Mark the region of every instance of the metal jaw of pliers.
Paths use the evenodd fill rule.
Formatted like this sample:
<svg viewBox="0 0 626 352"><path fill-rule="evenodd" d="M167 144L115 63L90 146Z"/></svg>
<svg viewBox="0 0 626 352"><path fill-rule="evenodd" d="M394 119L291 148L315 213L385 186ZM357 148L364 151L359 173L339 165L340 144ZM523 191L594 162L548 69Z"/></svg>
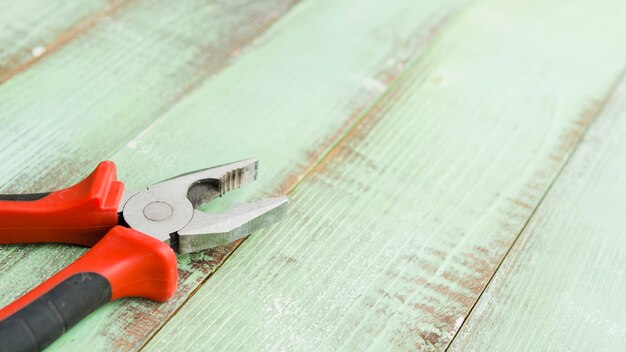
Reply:
<svg viewBox="0 0 626 352"><path fill-rule="evenodd" d="M286 213L287 197L268 198L254 203L237 205L222 213L214 214L204 213L197 208L229 191L244 186L257 178L257 160L249 159L184 174L159 182L139 191L124 190L123 184L117 180L115 166L112 162L102 162L90 176L68 189L47 193L24 195L0 195L0 244L44 242L60 242L93 247L75 262L17 300L0 310L0 350L39 350L48 345L83 318L100 306L118 298L129 297L142 297L163 302L175 294L178 278L176 253L190 253L226 244L239 239L264 226L280 220Z"/></svg>
<svg viewBox="0 0 626 352"><path fill-rule="evenodd" d="M236 205L224 213L210 214L195 209L229 191L245 186L256 179L258 162L254 159L249 159L188 173L154 184L142 191L125 191L120 204L119 213L130 227L168 243L178 253L190 253L226 244L245 236L268 224L276 222L282 218L286 212L287 197L268 198L255 203Z"/></svg>

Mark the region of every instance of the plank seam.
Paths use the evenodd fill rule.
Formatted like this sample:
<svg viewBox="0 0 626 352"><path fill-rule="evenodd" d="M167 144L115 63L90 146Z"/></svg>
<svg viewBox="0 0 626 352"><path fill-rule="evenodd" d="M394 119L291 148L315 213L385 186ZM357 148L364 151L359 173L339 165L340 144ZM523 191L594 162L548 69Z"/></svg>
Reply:
<svg viewBox="0 0 626 352"><path fill-rule="evenodd" d="M286 192L289 195L305 180L314 174L317 170L319 165L323 163L332 156L334 151L346 141L355 130L356 128L378 105L382 101L400 84L406 79L408 71L419 63L426 53L437 41L442 32L450 26L451 20L447 20L443 25L438 26L430 41L422 52L417 54L417 57L404 67L401 70L393 81L386 87L385 91L366 108L336 139L327 149L323 154L319 157L302 173L302 177L298 178L296 182L290 186ZM233 245L234 249L228 253L212 272L207 275L201 282L164 321L151 335L144 340L138 351L143 350L150 342L203 286L221 267L226 260L237 251L239 247L247 238L247 237L240 240ZM466 3L453 17L455 22L476 0L471 0ZM158 119L137 135L138 137L157 121Z"/></svg>
<svg viewBox="0 0 626 352"><path fill-rule="evenodd" d="M426 49L400 71L395 79L388 85L383 93L365 109L351 125L342 133L338 136L335 142L331 144L325 152L304 172L302 177L288 189L287 194L296 190L300 183L317 171L318 166L330 158L335 150L345 142L355 130L358 125L362 123L367 116L371 114L378 105L392 93L394 89L406 79L406 73L418 64L432 46L436 43L438 38L443 31L450 26L450 21L447 22L438 27ZM463 12L467 10L474 1L470 1L459 10L454 17L455 21L461 16Z"/></svg>
<svg viewBox="0 0 626 352"><path fill-rule="evenodd" d="M263 34L269 30L279 19L285 16L292 11L295 6L301 3L301 0L292 0L289 5L288 9L277 17L270 21L263 27L259 29L255 35L251 35L248 39L243 41L234 49L224 55L224 59L217 65L212 70L206 71L206 76L202 77L195 82L191 84L182 91L169 106L161 110L153 120L133 137L129 139L126 143L110 154L114 155L116 154L127 146L143 136L150 128L158 123L170 111L188 96L198 89L213 76L228 66L228 59L233 53L240 52L252 44Z"/></svg>
<svg viewBox="0 0 626 352"><path fill-rule="evenodd" d="M161 329L167 325L169 321L173 318L195 293L200 289L221 266L235 251L238 247L246 238L244 238L235 243L235 249L229 252L222 258L221 262L217 264L216 269L210 273L192 290L187 298L183 300L183 303L178 306L163 322L148 338L143 341L141 345L136 351L142 351L150 341L158 334Z"/></svg>
<svg viewBox="0 0 626 352"><path fill-rule="evenodd" d="M504 262L528 226L545 199L564 171L569 164L572 157L576 153L592 126L597 120L606 107L608 103L613 97L620 85L626 77L626 67L618 76L618 78L611 87L608 93L593 112L593 116L591 120L584 129L572 150L567 157L548 186L535 207L503 256L496 268L469 310L465 315L463 322L459 325L453 337L449 341L444 351L448 351L464 325L470 318L476 306L491 283Z"/></svg>
<svg viewBox="0 0 626 352"><path fill-rule="evenodd" d="M0 75L0 84L4 83L10 79L23 72L40 61L50 56L58 51L77 37L87 32L98 24L102 19L115 13L134 0L118 0L108 4L103 9L88 16L67 30L56 37L56 38L42 47L46 49L41 55L33 56L28 60L20 64L4 74Z"/></svg>

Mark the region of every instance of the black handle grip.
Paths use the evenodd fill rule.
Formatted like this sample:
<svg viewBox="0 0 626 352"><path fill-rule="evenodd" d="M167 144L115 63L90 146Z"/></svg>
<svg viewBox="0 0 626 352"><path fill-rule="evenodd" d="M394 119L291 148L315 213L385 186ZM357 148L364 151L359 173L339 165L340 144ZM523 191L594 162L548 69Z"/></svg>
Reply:
<svg viewBox="0 0 626 352"><path fill-rule="evenodd" d="M43 295L23 308L0 322L0 352L39 351L48 346L73 326L99 307L105 304L111 300L111 286L107 279L98 273L80 273L69 277Z"/></svg>
<svg viewBox="0 0 626 352"><path fill-rule="evenodd" d="M40 193L18 194L0 194L0 201L33 201L38 200L50 194L49 192L44 192L46 193Z"/></svg>

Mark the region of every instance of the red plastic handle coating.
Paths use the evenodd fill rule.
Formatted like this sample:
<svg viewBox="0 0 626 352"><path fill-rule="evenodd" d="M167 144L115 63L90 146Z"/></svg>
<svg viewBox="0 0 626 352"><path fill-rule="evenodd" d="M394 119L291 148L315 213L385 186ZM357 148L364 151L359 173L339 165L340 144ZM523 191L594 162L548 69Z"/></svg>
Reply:
<svg viewBox="0 0 626 352"><path fill-rule="evenodd" d="M175 254L169 246L158 240L132 229L120 226L116 226L108 232L105 237L76 261L12 303L0 310L0 320L4 319L23 308L41 296L72 275L79 273L95 272L103 276L109 281L112 291L111 300L126 297L142 297L157 301L165 301L173 295L177 287L177 263Z"/></svg>
<svg viewBox="0 0 626 352"><path fill-rule="evenodd" d="M69 188L51 193L41 199L29 201L0 201L0 244L44 242L56 242L92 246L102 238L110 229L118 224L117 210L124 188L123 183L117 181L115 164L110 161L102 161L90 175L79 183Z"/></svg>

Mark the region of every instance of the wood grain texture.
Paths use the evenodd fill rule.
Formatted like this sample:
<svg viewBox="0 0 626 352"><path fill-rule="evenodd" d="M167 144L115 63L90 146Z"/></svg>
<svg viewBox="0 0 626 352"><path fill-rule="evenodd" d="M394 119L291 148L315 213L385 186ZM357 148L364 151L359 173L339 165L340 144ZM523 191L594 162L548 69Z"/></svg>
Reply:
<svg viewBox="0 0 626 352"><path fill-rule="evenodd" d="M39 0L22 0L17 5L15 1L3 0L0 5L0 84L26 69L35 62L40 60L92 26L104 17L112 13L122 5L126 0L91 0L87 1Z"/></svg>
<svg viewBox="0 0 626 352"><path fill-rule="evenodd" d="M213 207L217 209L238 200L283 192L298 181L367 107L383 94L387 86L405 67L405 63L420 53L465 1L448 1L432 4L428 1L395 0L387 2L320 1L300 4L265 33L249 48L229 56L229 66L189 89L173 104L167 92L183 90L185 72L171 72L162 67L142 71L133 63L129 78L120 73L116 84L96 85L79 97L65 98L50 92L45 101L48 107L59 105L74 117L46 116L45 126L4 116L15 133L52 138L54 142L30 145L20 140L22 148L5 149L1 159L26 171L11 177L11 170L2 170L7 183L6 190L31 191L69 185L87 172L95 164L76 160L94 160L111 157L117 162L120 176L129 188L138 187L182 171L253 156L261 158L261 180L250 189L232 194ZM165 305L137 300L126 300L108 305L92 315L54 344L49 350L104 350L137 349L154 333L232 250L233 246L180 257L180 288L176 297ZM0 285L16 285L0 287L0 299L5 304L76 257L83 250L59 246L3 246ZM6 83L4 87L36 88L36 75L30 72L68 57L66 53L77 41ZM129 24L159 18L158 29L175 12L171 9L156 13L130 5L123 10ZM168 47L153 43L144 47L148 59L136 65L162 65L157 56L162 51L169 55ZM112 18L101 31L97 27L92 30L106 39L121 18ZM85 48L85 55L94 58L105 54L93 46ZM82 119L68 108L76 106L88 112L88 118ZM200 33L197 25L184 28L202 38L214 34ZM178 36L170 40L183 48L191 44ZM40 170L45 174L32 182L28 178ZM113 65L126 56L117 51L119 58L109 57ZM132 74L135 70L147 74L146 81ZM125 138L139 130L145 130L126 143ZM184 55L184 51L171 48L171 55ZM92 110L106 106L113 110L105 112ZM38 128L37 133L29 134L29 127ZM15 112L21 112L29 105L25 104ZM36 275L30 274L30 268L36 268ZM12 98L10 106L21 100ZM152 121L147 130L143 124ZM85 65L85 74L92 73ZM124 147L113 153L123 143Z"/></svg>
<svg viewBox="0 0 626 352"><path fill-rule="evenodd" d="M606 109L594 124L504 261L451 345L450 351L622 351L626 345L626 141L626 86L623 82Z"/></svg>
<svg viewBox="0 0 626 352"><path fill-rule="evenodd" d="M189 0L175 2L134 0L82 35L75 38L61 49L0 86L0 147L3 163L12 166L0 169L0 179L6 191L13 191L54 186L49 180L43 185L31 181L34 175L48 179L52 168L58 181L73 176L78 177L85 172L86 160L93 162L111 155L177 102L215 74L232 63L245 47L294 4L295 0L276 0L252 3L242 0L225 2ZM60 162L66 165L73 163L72 167L59 167Z"/></svg>
<svg viewBox="0 0 626 352"><path fill-rule="evenodd" d="M214 2L190 1L167 2L137 1L108 17L43 60L0 86L0 158L3 166L0 170L1 192L6 193L46 191L71 185L87 175L99 161L110 157L139 132L197 86L233 62L235 56L243 56L241 51L293 5L293 0L249 4L245 1ZM85 250L77 247L54 245L0 246L0 305L5 305L77 258ZM29 2L21 2L12 6L12 12L29 12Z"/></svg>
<svg viewBox="0 0 626 352"><path fill-rule="evenodd" d="M47 58L0 86L0 158L4 166L0 169L1 192L6 193L47 191L71 185L89 173L99 160L108 158L179 100L215 73L232 63L232 55L241 55L241 50L291 7L294 2L281 0L246 6L247 2L208 3L190 0L173 3L144 1L134 2ZM0 304L5 305L76 257L80 250L75 248L60 252L53 246L4 246L0 250L1 275L0 286ZM24 277L32 271L35 277Z"/></svg>
<svg viewBox="0 0 626 352"><path fill-rule="evenodd" d="M406 72L313 171L291 193L291 216L274 228L251 236L148 344L146 350L168 351L187 347L196 350L361 350L442 350L447 346L497 267L610 92L624 68L626 49L613 45L626 39L626 29L620 16L625 4L612 1L577 1L564 6L562 0L502 2L494 0L473 3Z"/></svg>

